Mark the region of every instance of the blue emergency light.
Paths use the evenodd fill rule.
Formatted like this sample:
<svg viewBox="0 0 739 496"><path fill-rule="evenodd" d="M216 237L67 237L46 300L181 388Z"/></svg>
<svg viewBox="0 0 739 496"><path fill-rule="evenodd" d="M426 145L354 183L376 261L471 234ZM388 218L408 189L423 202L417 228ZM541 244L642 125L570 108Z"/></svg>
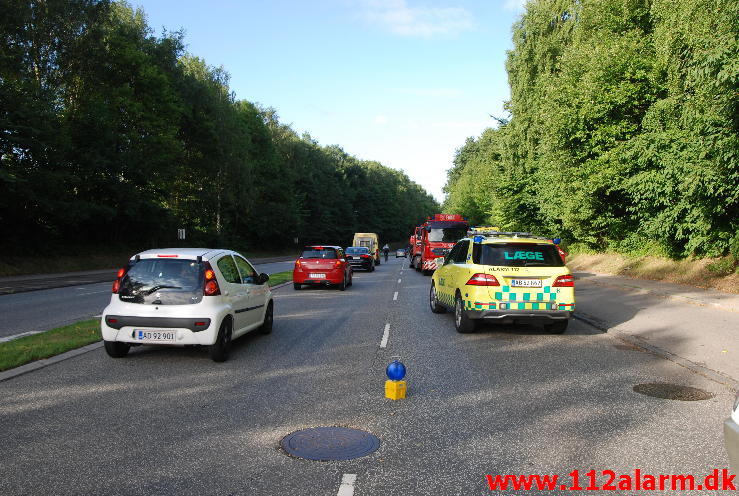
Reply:
<svg viewBox="0 0 739 496"><path fill-rule="evenodd" d="M387 366L386 371L387 377L391 380L396 381L400 381L405 377L406 371L405 365L396 359Z"/></svg>

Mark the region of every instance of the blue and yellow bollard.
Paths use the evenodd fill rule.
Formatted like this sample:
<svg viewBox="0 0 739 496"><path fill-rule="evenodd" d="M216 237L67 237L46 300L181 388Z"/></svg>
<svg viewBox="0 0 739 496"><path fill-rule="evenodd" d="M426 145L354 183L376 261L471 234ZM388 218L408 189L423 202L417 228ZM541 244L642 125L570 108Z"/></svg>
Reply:
<svg viewBox="0 0 739 496"><path fill-rule="evenodd" d="M394 400L402 399L406 397L406 381L402 380L405 376L406 370L404 365L396 359L387 366L386 370L386 374L388 378L385 383L385 397Z"/></svg>

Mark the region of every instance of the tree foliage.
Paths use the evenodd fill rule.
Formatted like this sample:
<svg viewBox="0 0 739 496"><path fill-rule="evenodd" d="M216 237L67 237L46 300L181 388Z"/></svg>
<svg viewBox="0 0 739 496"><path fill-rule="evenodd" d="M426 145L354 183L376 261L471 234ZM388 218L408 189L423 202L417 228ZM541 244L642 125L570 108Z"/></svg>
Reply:
<svg viewBox="0 0 739 496"><path fill-rule="evenodd" d="M0 225L3 249L18 252L59 244L149 246L174 244L177 228L187 228L189 243L209 245L230 245L273 248L292 244L296 236L301 242L348 243L354 231L374 231L387 240L404 239L419 219L439 208L434 199L403 173L351 156L337 146L322 146L308 136L298 136L290 127L280 123L275 110L236 99L230 90L228 73L184 52L183 33L170 32L154 35L142 10L110 0L9 0L0 17Z"/></svg>
<svg viewBox="0 0 739 496"><path fill-rule="evenodd" d="M511 90L510 121L471 139L458 151L454 167L448 172L446 207L484 222L499 223L508 228L556 234L600 248L630 249L648 244L674 256L723 254L739 239L739 4L731 0L541 0L527 2L526 11L513 28L513 49L508 53L507 68Z"/></svg>

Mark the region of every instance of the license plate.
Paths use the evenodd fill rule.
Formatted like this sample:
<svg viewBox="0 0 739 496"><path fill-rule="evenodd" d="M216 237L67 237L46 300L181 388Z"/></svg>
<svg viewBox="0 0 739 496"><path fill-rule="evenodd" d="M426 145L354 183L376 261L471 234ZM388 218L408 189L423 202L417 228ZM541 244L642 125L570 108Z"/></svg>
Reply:
<svg viewBox="0 0 739 496"><path fill-rule="evenodd" d="M324 279L326 278L326 274L322 273L310 273L309 276L312 279Z"/></svg>
<svg viewBox="0 0 739 496"><path fill-rule="evenodd" d="M172 330L157 331L151 330L136 330L136 341L159 342L175 342L176 338L176 331Z"/></svg>
<svg viewBox="0 0 739 496"><path fill-rule="evenodd" d="M510 281L512 287L542 287L542 281L539 279L514 279Z"/></svg>

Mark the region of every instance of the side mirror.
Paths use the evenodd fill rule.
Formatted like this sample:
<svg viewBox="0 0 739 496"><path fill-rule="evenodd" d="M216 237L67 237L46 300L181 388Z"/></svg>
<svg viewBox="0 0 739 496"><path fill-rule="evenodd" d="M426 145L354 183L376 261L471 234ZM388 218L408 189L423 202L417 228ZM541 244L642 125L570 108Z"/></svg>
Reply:
<svg viewBox="0 0 739 496"><path fill-rule="evenodd" d="M265 284L269 279L269 275L265 273L260 273L257 279L257 283L261 285L261 284Z"/></svg>

